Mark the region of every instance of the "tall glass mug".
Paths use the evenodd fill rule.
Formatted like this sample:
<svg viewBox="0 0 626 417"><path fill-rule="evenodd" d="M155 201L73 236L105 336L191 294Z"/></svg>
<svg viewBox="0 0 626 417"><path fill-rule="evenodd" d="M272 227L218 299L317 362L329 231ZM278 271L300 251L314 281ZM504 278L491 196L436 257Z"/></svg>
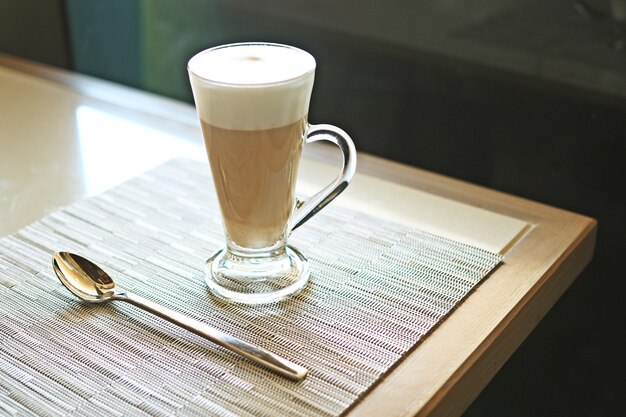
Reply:
<svg viewBox="0 0 626 417"><path fill-rule="evenodd" d="M226 246L213 254L205 264L206 282L213 293L226 300L250 304L274 302L296 293L306 285L310 274L309 262L297 249L286 244L289 233L304 223L343 191L351 180L356 168L356 153L352 140L342 129L328 125L308 125L307 117L316 64L315 60L309 53L291 46L267 43L240 43L215 47L199 53L189 60L188 69L225 230ZM329 141L337 145L343 153L343 168L338 178L321 191L304 201L295 198L295 186L303 145L320 140Z"/></svg>

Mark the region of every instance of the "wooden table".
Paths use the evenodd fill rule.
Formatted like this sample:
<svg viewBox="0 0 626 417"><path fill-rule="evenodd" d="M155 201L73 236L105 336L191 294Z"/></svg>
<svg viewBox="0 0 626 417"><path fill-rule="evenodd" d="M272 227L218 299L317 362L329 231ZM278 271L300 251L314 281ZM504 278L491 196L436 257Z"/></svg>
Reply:
<svg viewBox="0 0 626 417"><path fill-rule="evenodd" d="M590 218L365 154L359 153L358 173L348 190L337 202L389 219L431 231L504 254L504 263L487 279L429 336L411 352L349 412L348 416L460 415L480 392L592 258L595 242L596 222ZM0 236L11 233L52 211L79 198L96 194L175 156L206 160L193 106L106 82L0 55ZM337 152L320 145L306 150L298 187L307 195L336 174Z"/></svg>

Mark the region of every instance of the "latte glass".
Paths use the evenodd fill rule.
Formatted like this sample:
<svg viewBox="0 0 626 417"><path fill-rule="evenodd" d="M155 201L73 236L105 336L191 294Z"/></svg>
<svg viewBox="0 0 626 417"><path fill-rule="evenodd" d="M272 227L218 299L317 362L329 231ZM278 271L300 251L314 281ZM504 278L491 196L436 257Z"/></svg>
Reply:
<svg viewBox="0 0 626 417"><path fill-rule="evenodd" d="M241 43L215 47L201 52L190 59L188 68L193 94L201 125L224 226L226 245L210 256L205 265L206 281L211 291L222 299L249 304L276 302L304 289L310 275L309 262L297 249L287 244L288 236L342 192L351 180L356 168L356 153L352 140L342 129L329 125L309 125L307 119L316 63L310 54L295 47L269 43ZM337 179L307 200L298 200L295 195L295 186L303 145L323 139L336 144L343 152L343 166Z"/></svg>

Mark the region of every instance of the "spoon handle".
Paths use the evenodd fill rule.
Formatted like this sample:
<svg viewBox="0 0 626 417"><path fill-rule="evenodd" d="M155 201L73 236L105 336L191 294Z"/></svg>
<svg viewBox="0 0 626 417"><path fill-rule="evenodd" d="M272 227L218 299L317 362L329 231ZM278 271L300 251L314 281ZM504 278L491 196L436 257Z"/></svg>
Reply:
<svg viewBox="0 0 626 417"><path fill-rule="evenodd" d="M250 344L209 326L199 321L179 313L136 294L125 292L116 295L115 299L129 302L143 309L184 328L196 334L212 341L232 351L250 359L282 375L295 380L301 380L306 376L307 372L305 368L262 348Z"/></svg>

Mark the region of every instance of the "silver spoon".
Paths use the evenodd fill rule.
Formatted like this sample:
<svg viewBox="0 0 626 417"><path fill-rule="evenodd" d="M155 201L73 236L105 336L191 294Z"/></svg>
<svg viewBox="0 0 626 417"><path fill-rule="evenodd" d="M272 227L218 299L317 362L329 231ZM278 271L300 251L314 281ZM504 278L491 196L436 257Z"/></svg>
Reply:
<svg viewBox="0 0 626 417"><path fill-rule="evenodd" d="M210 340L257 363L267 367L282 375L295 380L301 380L307 375L307 369L268 351L226 334L205 324L135 294L117 289L113 279L102 269L92 262L78 255L66 252L58 252L53 255L53 268L57 276L67 289L82 300L94 303L99 303L116 300L129 302L143 309Z"/></svg>

